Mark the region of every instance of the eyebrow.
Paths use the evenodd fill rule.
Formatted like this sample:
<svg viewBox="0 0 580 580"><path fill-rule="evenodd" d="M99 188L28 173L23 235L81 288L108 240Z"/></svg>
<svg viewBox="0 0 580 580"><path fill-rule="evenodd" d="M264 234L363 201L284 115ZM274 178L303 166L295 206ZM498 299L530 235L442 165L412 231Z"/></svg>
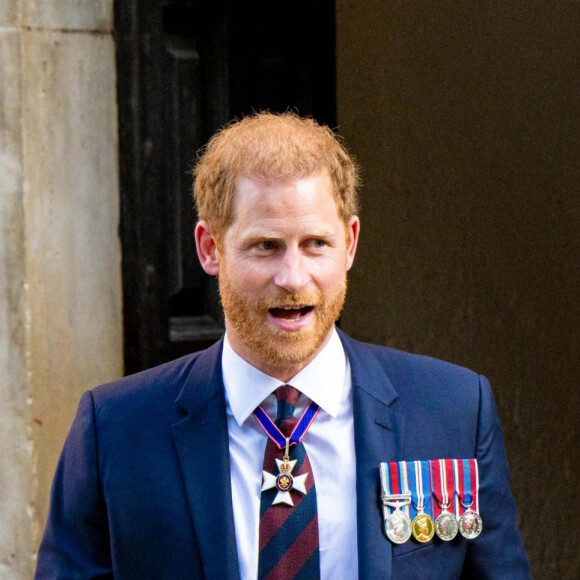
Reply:
<svg viewBox="0 0 580 580"><path fill-rule="evenodd" d="M253 240L266 239L278 240L285 236L271 230L261 229L256 229L242 236L242 239L249 241ZM311 230L299 236L301 238L332 238L336 236L336 233L327 229L319 229L315 230Z"/></svg>

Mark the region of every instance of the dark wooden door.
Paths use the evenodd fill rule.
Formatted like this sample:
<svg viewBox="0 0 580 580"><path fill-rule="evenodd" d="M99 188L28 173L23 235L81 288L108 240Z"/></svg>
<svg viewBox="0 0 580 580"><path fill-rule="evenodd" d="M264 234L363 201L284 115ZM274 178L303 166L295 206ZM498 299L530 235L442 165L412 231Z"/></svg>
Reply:
<svg viewBox="0 0 580 580"><path fill-rule="evenodd" d="M131 373L208 346L223 334L223 323L215 280L205 276L197 261L192 231L196 220L191 194L191 172L196 152L216 130L231 119L258 110L284 111L290 108L334 127L336 115L334 1L295 1L291 3L188 0L117 0L115 6L120 140L121 234L123 258L125 357L126 373Z"/></svg>

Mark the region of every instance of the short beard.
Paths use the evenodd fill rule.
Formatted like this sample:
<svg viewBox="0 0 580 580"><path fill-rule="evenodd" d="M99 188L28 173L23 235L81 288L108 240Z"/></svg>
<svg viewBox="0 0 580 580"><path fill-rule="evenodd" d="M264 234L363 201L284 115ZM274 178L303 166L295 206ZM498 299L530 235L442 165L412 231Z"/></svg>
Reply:
<svg viewBox="0 0 580 580"><path fill-rule="evenodd" d="M223 270L219 277L219 283L222 306L228 323L255 360L269 367L278 369L297 365L309 361L320 350L339 316L344 304L346 293L346 273L344 284L333 296L325 297L321 292L309 293L291 293L281 289L275 297L263 297L249 298L237 291ZM313 327L299 331L287 331L266 323L269 308L294 304L308 304L314 306L313 314L316 318Z"/></svg>

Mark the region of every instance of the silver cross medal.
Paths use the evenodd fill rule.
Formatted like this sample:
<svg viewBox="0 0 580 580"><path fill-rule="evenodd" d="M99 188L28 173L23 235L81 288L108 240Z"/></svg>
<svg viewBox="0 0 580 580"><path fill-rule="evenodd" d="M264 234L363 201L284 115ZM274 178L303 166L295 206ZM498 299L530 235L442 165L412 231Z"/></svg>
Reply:
<svg viewBox="0 0 580 580"><path fill-rule="evenodd" d="M261 490L262 492L269 489L276 488L278 492L273 501L272 505L283 503L294 506L290 491L294 490L303 494L307 494L306 485L307 473L294 477L292 472L298 460L289 460L289 438L286 438L286 445L285 454L282 460L276 458L276 461L279 473L277 475L271 474L263 470L263 482Z"/></svg>

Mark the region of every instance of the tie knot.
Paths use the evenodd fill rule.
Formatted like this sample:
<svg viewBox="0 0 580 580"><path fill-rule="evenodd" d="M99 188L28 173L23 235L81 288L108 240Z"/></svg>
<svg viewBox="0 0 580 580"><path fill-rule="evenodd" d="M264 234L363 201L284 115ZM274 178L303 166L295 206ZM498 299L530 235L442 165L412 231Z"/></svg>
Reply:
<svg viewBox="0 0 580 580"><path fill-rule="evenodd" d="M278 424L282 421L293 417L296 404L301 394L297 389L289 385L284 385L277 388L274 393L277 399L277 408L276 423Z"/></svg>

